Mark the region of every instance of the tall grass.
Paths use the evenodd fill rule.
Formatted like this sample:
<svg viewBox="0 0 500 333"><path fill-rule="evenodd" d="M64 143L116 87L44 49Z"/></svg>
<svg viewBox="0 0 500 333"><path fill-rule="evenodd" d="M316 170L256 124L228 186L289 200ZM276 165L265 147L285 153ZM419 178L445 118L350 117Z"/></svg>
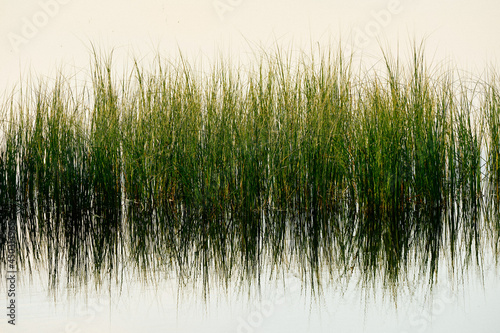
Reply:
<svg viewBox="0 0 500 333"><path fill-rule="evenodd" d="M414 47L412 59L406 64L384 53L385 71L354 74L351 61L340 52L327 51L315 58L304 54L297 61L282 52L267 54L244 73L222 59L204 74L180 56L176 63L158 60L155 69L147 71L137 61L127 77L117 78L112 72L112 61L95 56L90 83L76 92L61 75L52 85L46 82L24 86L3 105L3 143L0 150L0 235L5 235L9 220L18 222L19 260L26 268L48 267L54 284L64 268L71 282L86 282L93 277L100 282L105 275L119 279L126 266L146 278L153 272L169 271L184 281L202 281L207 289L213 278L224 285L233 280L258 281L269 267L274 275L291 269L298 270L314 289L323 282L351 276L354 271L361 272L362 283L397 287L416 267L421 278L433 282L442 258L448 258L452 269L481 262L483 243L488 239L498 247L499 157L499 85L478 80L472 86L452 70L433 69L425 63L423 48ZM488 152L486 182L482 179L481 152ZM6 258L6 239L1 237L0 257ZM498 212L484 219L482 208Z"/></svg>
<svg viewBox="0 0 500 333"><path fill-rule="evenodd" d="M489 84L486 92L485 103L484 107L486 111L484 116L486 119L489 136L487 147L487 169L488 189L487 193L488 203L488 214L492 231L492 244L497 257L500 252L500 88L498 76L494 76Z"/></svg>

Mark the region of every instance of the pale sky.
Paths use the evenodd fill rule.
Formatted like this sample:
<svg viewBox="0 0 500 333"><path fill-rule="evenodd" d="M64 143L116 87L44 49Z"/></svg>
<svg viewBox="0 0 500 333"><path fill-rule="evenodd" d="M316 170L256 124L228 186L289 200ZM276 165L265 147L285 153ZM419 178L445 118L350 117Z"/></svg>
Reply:
<svg viewBox="0 0 500 333"><path fill-rule="evenodd" d="M324 47L337 43L340 37L353 47L355 52L367 59L380 59L379 41L395 49L397 45L404 51L409 40L427 38L426 47L431 57L451 59L462 68L481 72L486 65L498 62L500 51L498 36L500 29L500 2L492 0L356 0L352 1L300 0L204 0L141 0L52 0L24 1L0 0L0 89L16 82L21 73L35 72L43 76L61 65L89 68L89 46L91 42L105 50L115 49L120 53L145 57L159 51L164 55L176 55L178 49L190 56L213 56L216 49L243 57L250 51L249 45L271 47L276 43L288 46L292 41L295 48L307 50L313 44L318 43Z"/></svg>
<svg viewBox="0 0 500 333"><path fill-rule="evenodd" d="M158 50L163 55L176 55L178 50L189 56L213 56L216 49L245 59L252 49L249 45L271 47L276 43L306 50L313 44L319 43L323 47L336 44L341 37L364 59L376 61L380 57L379 40L395 50L399 42L403 51L409 40L427 38L426 46L430 56L437 60L450 59L460 67L480 74L488 65L498 66L500 57L500 1L493 0L261 0L0 0L0 94L17 82L20 77L29 73L49 77L61 66L70 72L88 68L90 57L89 47L91 42L106 52L114 48L119 56L152 56ZM405 299L397 316L387 303L373 304L366 309L352 297L342 302L329 293L321 309L310 308L297 292L290 291L284 303L278 303L271 287L266 300L273 304L273 309L263 322L252 328L252 332L446 332L499 332L500 286L497 278L490 278L485 292L475 284L460 294L444 288L436 290L439 310L433 309L420 300ZM19 309L21 324L14 330L7 326L4 314L0 322L0 332L94 332L239 332L240 319L249 321L255 308L242 301L234 300L212 305L209 315L195 302L184 304L181 313L177 315L171 301L176 296L174 291L165 290L161 295L164 304L160 307L155 298L137 290L132 290L133 297L117 302L104 299L106 307L75 312L81 297L54 307L41 285L21 289ZM130 299L141 299L138 304Z"/></svg>

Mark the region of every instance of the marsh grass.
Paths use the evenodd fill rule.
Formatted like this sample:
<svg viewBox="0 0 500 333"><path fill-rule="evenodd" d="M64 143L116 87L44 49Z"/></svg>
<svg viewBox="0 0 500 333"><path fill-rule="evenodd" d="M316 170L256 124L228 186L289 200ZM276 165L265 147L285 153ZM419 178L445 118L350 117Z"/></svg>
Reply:
<svg viewBox="0 0 500 333"><path fill-rule="evenodd" d="M182 282L201 281L207 290L214 279L223 285L235 280L258 282L268 268L276 276L293 268L316 289L326 282L350 277L356 270L365 286L377 283L396 289L416 267L420 279L433 282L438 272L438 263L445 257L459 275L462 267L481 262L483 246L487 239L498 251L500 182L499 153L500 101L497 84L478 80L472 88L452 70L432 70L425 63L423 47L415 47L412 58L406 65L384 53L385 71L354 76L351 59L338 52L326 51L318 58L303 56L296 61L279 51L266 55L245 73L220 59L208 73L201 73L181 56L175 63L158 61L155 69L147 71L136 61L131 72L120 80L113 75L111 58L103 59L95 55L90 85L76 92L61 75L53 84L26 85L4 105L4 143L0 152L0 235L5 235L9 220L18 222L19 262L28 268L47 267L54 285L63 268L70 283L99 282L106 276L120 280L125 266L147 279L152 272L173 272ZM487 175L483 177L481 153L487 151ZM5 260L6 244L3 237L0 254ZM479 106L474 102L478 95L484 100Z"/></svg>
<svg viewBox="0 0 500 333"><path fill-rule="evenodd" d="M500 88L498 76L494 76L488 86L485 101L485 116L489 134L487 148L487 170L488 188L486 197L488 198L488 212L487 217L490 221L493 249L496 254L500 253L500 145ZM498 264L498 256L496 261Z"/></svg>

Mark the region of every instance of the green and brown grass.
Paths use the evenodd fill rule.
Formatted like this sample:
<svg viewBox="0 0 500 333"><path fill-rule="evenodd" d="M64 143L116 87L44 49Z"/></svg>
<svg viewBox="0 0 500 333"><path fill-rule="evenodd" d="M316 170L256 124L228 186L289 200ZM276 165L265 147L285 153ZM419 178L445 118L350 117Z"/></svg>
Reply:
<svg viewBox="0 0 500 333"><path fill-rule="evenodd" d="M118 278L125 267L145 276L155 271L171 272L184 281L203 281L207 287L212 277L224 284L237 279L256 281L270 268L274 275L293 268L314 285L359 273L365 285L380 280L384 286L398 286L415 268L421 278L433 282L443 257L458 274L470 264L480 265L484 249L490 245L499 254L500 150L500 91L497 77L470 83L454 70L432 70L426 65L422 49L415 48L411 61L405 65L385 54L386 71L354 75L351 60L338 52L326 52L316 61L305 56L294 62L279 52L264 55L259 63L243 72L220 60L210 72L201 74L181 57L176 63L159 62L154 70L147 71L136 62L128 78L115 78L110 60L95 57L90 84L76 91L61 75L54 83L26 84L3 103L3 140L0 150L0 237L6 234L9 220L18 223L18 265L30 269L49 268L53 284L64 269L71 281L83 283L91 279ZM1 238L0 256L5 263L7 242Z"/></svg>

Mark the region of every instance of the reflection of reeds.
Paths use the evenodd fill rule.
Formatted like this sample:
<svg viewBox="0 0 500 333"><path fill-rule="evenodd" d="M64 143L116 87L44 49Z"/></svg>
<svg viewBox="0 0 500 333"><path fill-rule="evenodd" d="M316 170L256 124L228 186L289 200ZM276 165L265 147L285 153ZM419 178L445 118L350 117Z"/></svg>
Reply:
<svg viewBox="0 0 500 333"><path fill-rule="evenodd" d="M489 84L487 88L485 108L485 116L487 120L489 137L487 152L488 156L487 161L489 192L488 190L489 217L493 228L493 246L496 254L500 253L500 89L498 77L495 77L493 81Z"/></svg>
<svg viewBox="0 0 500 333"><path fill-rule="evenodd" d="M312 283L320 282L324 271L333 277L349 275L355 267L367 283L382 277L383 284L395 285L413 264L421 270L421 275L433 280L443 255L454 261L479 259L484 222L480 215L483 200L480 153L487 141L489 195L485 197L498 209L499 195L499 96L496 84L479 84L474 93L452 80L452 73L428 74L421 50L415 49L413 63L407 69L386 56L387 73L355 78L349 60L333 53L325 54L317 63L304 60L294 63L277 53L243 76L221 62L207 76L199 76L183 58L175 65L159 64L154 72L147 72L136 63L130 81L118 83L111 73L111 62L95 59L90 96L80 97L60 78L53 87L42 84L5 107L5 144L0 152L0 237L4 236L8 220L19 220L20 261L29 260L29 268L47 264L55 281L62 266L79 282L105 273L115 277L117 270L127 265L146 276L151 270L168 269L185 279L216 277L226 282L233 278L258 278L264 266L280 271L295 264ZM486 104L473 105L474 94L484 95ZM5 258L5 244L0 253Z"/></svg>

